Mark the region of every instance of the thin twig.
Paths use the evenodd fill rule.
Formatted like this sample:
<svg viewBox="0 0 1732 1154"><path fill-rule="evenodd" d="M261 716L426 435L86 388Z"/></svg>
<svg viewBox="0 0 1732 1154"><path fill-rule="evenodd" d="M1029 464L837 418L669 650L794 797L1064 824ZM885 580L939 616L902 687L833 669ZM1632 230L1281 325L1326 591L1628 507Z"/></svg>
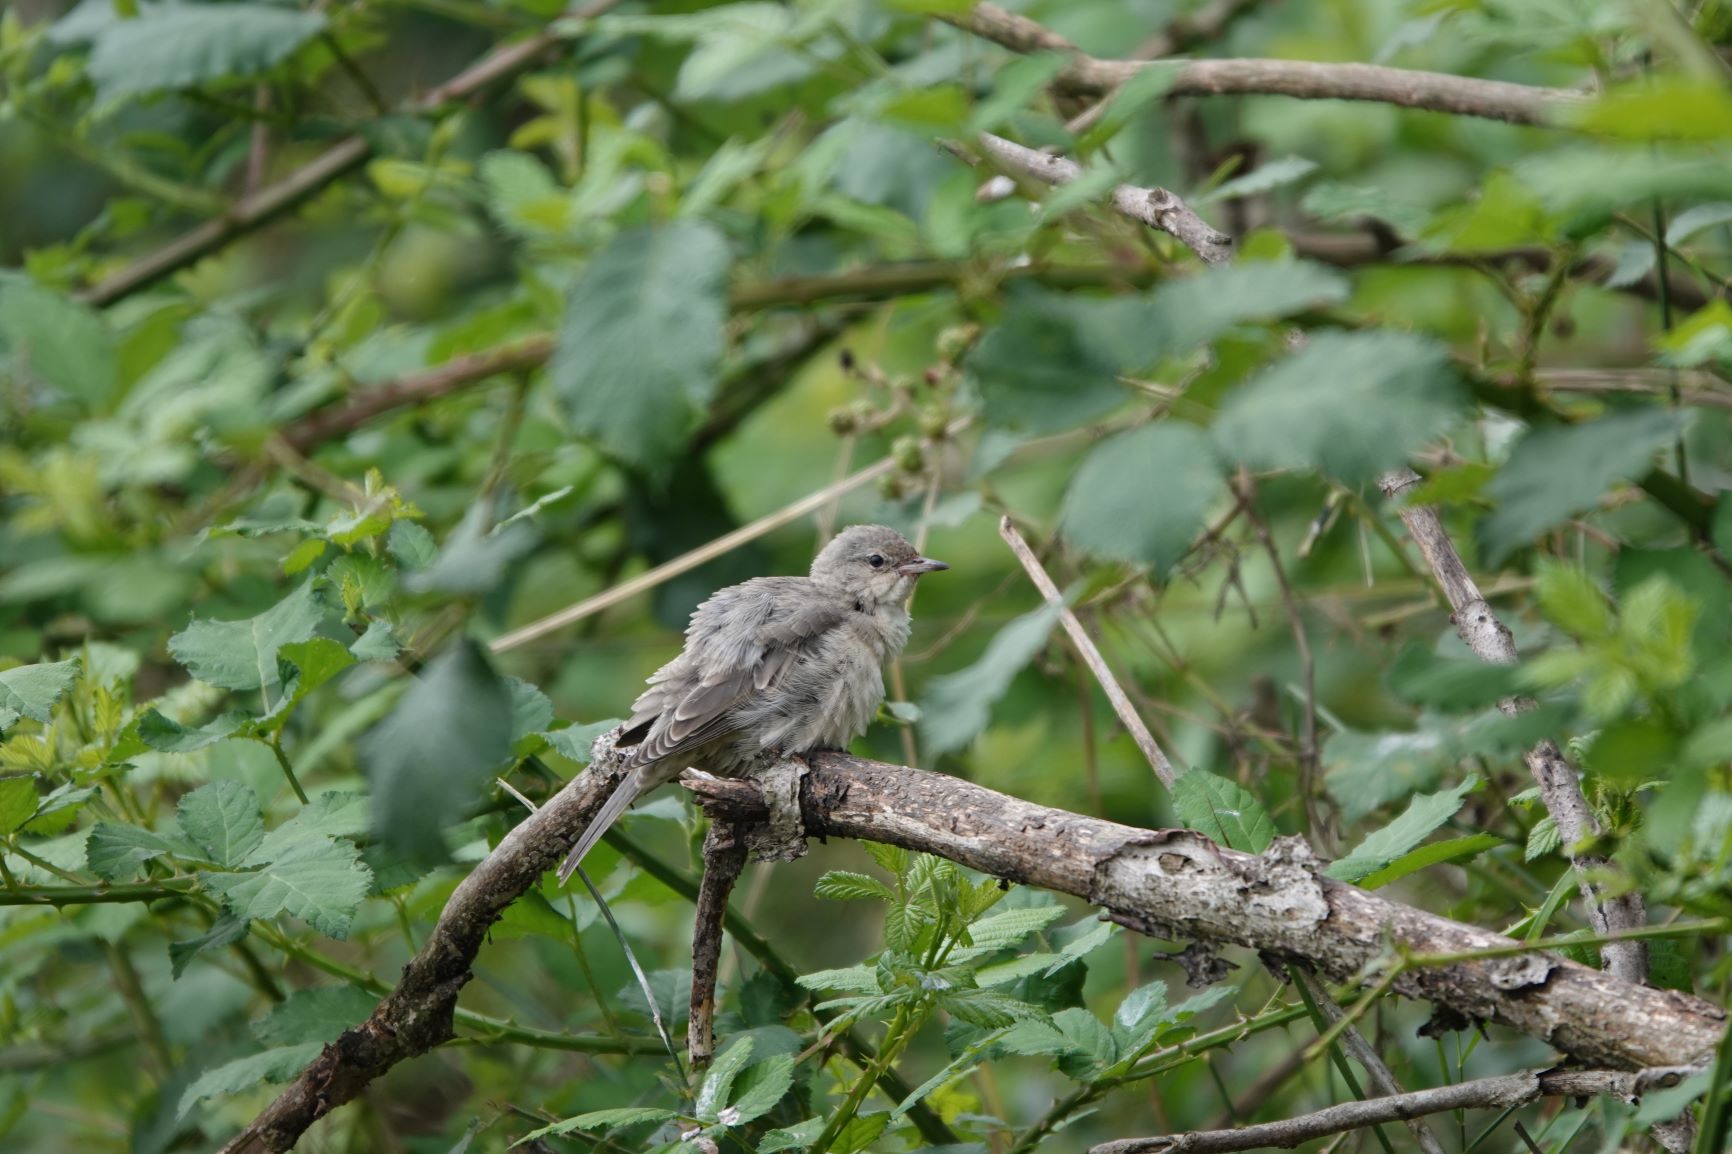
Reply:
<svg viewBox="0 0 1732 1154"><path fill-rule="evenodd" d="M1557 824L1563 848L1580 879L1594 929L1601 933L1638 928L1646 924L1645 904L1640 893L1633 890L1614 896L1607 891L1601 879L1612 866L1605 858L1576 849L1602 832L1585 798L1574 766L1565 758L1554 741L1546 739L1528 750L1524 759L1540 789L1542 802ZM1475 655L1488 664L1509 665L1518 661L1512 634L1492 610L1467 569L1434 508L1403 503L1396 509L1444 592L1452 610L1452 620L1461 639ZM1627 981L1640 984L1648 978L1647 950L1643 942L1636 940L1608 945L1602 953L1608 970ZM1386 473L1378 482L1385 496L1393 500L1420 482L1418 474L1404 468ZM1534 706L1530 699L1511 697L1499 703L1501 711L1512 716Z"/></svg>
<svg viewBox="0 0 1732 1154"><path fill-rule="evenodd" d="M713 1021L718 971L728 899L744 865L747 851L744 838L734 824L720 820L711 824L703 845L704 868L694 915L692 977L687 1042L687 1055L694 1070L708 1066L714 1051Z"/></svg>
<svg viewBox="0 0 1732 1154"><path fill-rule="evenodd" d="M1518 1107L1546 1097L1614 1096L1629 1102L1650 1090L1676 1085L1695 1070L1690 1067L1660 1067L1633 1071L1601 1070L1546 1070L1473 1080L1452 1085L1341 1104L1285 1120L1232 1129L1119 1140L1091 1146L1089 1154L1224 1154L1264 1148L1291 1148L1315 1139L1373 1125L1462 1109L1490 1109Z"/></svg>
<svg viewBox="0 0 1732 1154"><path fill-rule="evenodd" d="M861 487L897 468L895 456L888 456L836 483L824 488L627 581L502 636L491 643L491 652L507 652L640 594L820 508L835 497ZM947 429L947 438L967 426L967 418L960 418Z"/></svg>
<svg viewBox="0 0 1732 1154"><path fill-rule="evenodd" d="M1170 56L1219 37L1233 21L1256 5L1260 0L1211 0L1208 4L1194 12L1177 16L1164 28L1137 47L1127 58L1131 60L1153 60ZM1066 124L1066 130L1075 136L1085 133L1098 122L1118 90L1114 89Z"/></svg>
<svg viewBox="0 0 1732 1154"><path fill-rule="evenodd" d="M1000 521L1000 533L1048 604L1059 610L1060 621L1079 654L1105 693L1115 712L1147 759L1162 784L1171 790L1176 778L1173 769L1092 640L1075 615L1066 604L1063 595L1007 515Z"/></svg>

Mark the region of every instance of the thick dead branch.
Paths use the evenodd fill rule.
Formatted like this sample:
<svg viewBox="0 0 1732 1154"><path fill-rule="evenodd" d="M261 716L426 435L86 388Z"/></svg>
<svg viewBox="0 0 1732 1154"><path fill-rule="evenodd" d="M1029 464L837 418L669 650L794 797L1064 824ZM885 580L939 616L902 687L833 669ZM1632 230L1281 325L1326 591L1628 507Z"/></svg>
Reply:
<svg viewBox="0 0 1732 1154"><path fill-rule="evenodd" d="M694 916L692 976L688 1030L688 1057L694 1069L708 1065L714 1054L713 1022L716 986L728 900L746 861L746 843L740 828L729 822L714 822L708 830L703 847L704 869Z"/></svg>
<svg viewBox="0 0 1732 1154"><path fill-rule="evenodd" d="M1606 933L1637 928L1647 923L1642 895L1633 891L1612 897L1600 881L1611 868L1605 858L1575 849L1602 832L1585 799L1575 770L1553 740L1546 739L1527 751L1524 759L1540 790L1542 802L1556 822L1562 842L1587 898L1591 922L1597 932ZM1483 661L1501 666L1518 661L1512 635L1492 610L1468 571L1434 509L1404 503L1396 509L1451 605L1453 623L1462 641ZM1606 944L1601 950L1608 970L1629 983L1645 983L1648 971L1646 946L1641 940ZM1404 468L1383 475L1379 487L1392 500L1421 481L1417 473ZM1533 707L1533 701L1523 698L1511 698L1499 703L1502 711L1511 715Z"/></svg>
<svg viewBox="0 0 1732 1154"><path fill-rule="evenodd" d="M1006 880L1082 897L1127 925L1161 937L1240 945L1299 961L1336 980L1352 981L1394 949L1417 959L1392 985L1402 995L1434 1001L1472 1019L1494 1021L1548 1042L1585 1063L1632 1069L1706 1062L1722 1034L1726 1012L1699 997L1642 987L1546 953L1525 953L1436 964L1417 964L1426 956L1521 951L1510 938L1432 915L1319 875L1320 863L1298 839L1281 839L1262 857L1226 850L1193 831L1139 829L1029 803L944 775L826 752L815 757L802 797L808 833L877 841L937 855ZM687 779L714 813L744 821L764 813L761 793L751 782Z"/></svg>
<svg viewBox="0 0 1732 1154"><path fill-rule="evenodd" d="M1018 52L1056 52L1070 56L1070 63L1055 81L1062 90L1082 95L1104 96L1143 68L1159 68L1173 71L1167 95L1281 95L1301 99L1333 99L1383 103L1403 107L1531 125L1558 125L1560 112L1583 102L1585 93L1374 65L1262 59L1210 59L1179 62L1105 61L1080 53L1069 42L1027 18L989 3L978 4L968 13L944 18L982 37Z"/></svg>
<svg viewBox="0 0 1732 1154"><path fill-rule="evenodd" d="M1110 197L1113 208L1122 215L1172 235L1207 263L1218 263L1231 258L1233 247L1232 238L1212 228L1174 193L1162 188L1146 188L1121 184L1113 189ZM988 132L978 137L980 146L995 164L1009 172L1053 186L1068 184L1082 176L1082 168L1073 160L1027 148Z"/></svg>
<svg viewBox="0 0 1732 1154"><path fill-rule="evenodd" d="M1461 1109L1499 1109L1520 1107L1547 1096L1564 1097L1608 1095L1632 1102L1649 1090L1675 1085L1695 1069L1672 1067L1629 1072L1609 1070L1550 1070L1479 1079L1448 1086L1347 1103L1281 1121L1229 1129L1120 1140L1091 1146L1089 1154L1221 1154L1265 1148L1292 1148L1313 1139L1398 1120L1412 1122L1426 1115Z"/></svg>
<svg viewBox="0 0 1732 1154"><path fill-rule="evenodd" d="M1074 613L1065 604L1063 595L1007 516L1001 519L1000 533L1048 604L1058 608L1062 625L1085 664L1098 682L1120 720L1144 754L1161 783L1170 790L1176 779L1170 763L1157 744L1095 644Z"/></svg>

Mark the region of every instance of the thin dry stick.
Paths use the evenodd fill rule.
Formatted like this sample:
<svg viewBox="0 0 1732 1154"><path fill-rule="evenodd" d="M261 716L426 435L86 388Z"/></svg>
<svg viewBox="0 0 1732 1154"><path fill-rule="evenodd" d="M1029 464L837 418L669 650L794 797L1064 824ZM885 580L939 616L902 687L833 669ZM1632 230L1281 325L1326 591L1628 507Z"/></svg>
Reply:
<svg viewBox="0 0 1732 1154"><path fill-rule="evenodd" d="M1574 848L1602 832L1585 799L1575 769L1549 738L1529 749L1524 759L1540 789L1542 801L1557 824L1562 841L1588 902L1591 923L1598 934L1646 925L1645 905L1638 891L1611 896L1599 881L1611 865L1600 855L1576 852ZM1468 571L1435 510L1427 506L1403 504L1396 509L1447 598L1458 635L1474 654L1487 664L1508 665L1518 661L1512 634L1494 613ZM1610 943L1601 949L1608 970L1628 982L1645 983L1648 974L1647 951L1643 941ZM1419 475L1404 467L1381 476L1379 484L1386 497L1394 499L1420 482ZM1499 708L1510 716L1533 707L1531 699L1511 697L1499 703Z"/></svg>
<svg viewBox="0 0 1732 1154"><path fill-rule="evenodd" d="M1389 1067L1356 1027L1349 1023L1342 1028L1339 1039L1347 1054L1363 1068L1374 1086L1385 1096L1401 1095L1403 1091ZM1316 978L1305 967L1296 966L1291 969L1294 981L1305 985L1312 1001L1332 1024L1341 1022L1344 1016L1341 1007ZM1406 1119L1407 1127L1424 1154L1444 1154L1443 1147L1428 1125L1418 1117Z"/></svg>
<svg viewBox="0 0 1732 1154"><path fill-rule="evenodd" d="M1161 31L1143 43L1128 57L1132 60L1153 60L1172 55L1220 36L1233 21L1257 4L1260 0L1213 0L1195 12L1177 17ZM1117 88L1066 123L1066 131L1079 136L1095 125L1104 114Z"/></svg>
<svg viewBox="0 0 1732 1154"><path fill-rule="evenodd" d="M1285 1120L1231 1129L1119 1140L1091 1146L1089 1154L1226 1154L1264 1148L1293 1148L1305 1142L1346 1131L1460 1109L1513 1109L1546 1097L1614 1096L1630 1102L1649 1090L1676 1085L1695 1070L1690 1067L1656 1067L1632 1072L1608 1070L1561 1070L1531 1071L1343 1104Z"/></svg>
<svg viewBox="0 0 1732 1154"><path fill-rule="evenodd" d="M1161 783L1171 790L1176 779L1173 769L1092 640L1075 615L1065 603L1063 595L1007 515L1000 521L1000 533L1048 604L1056 608L1067 634L1106 695L1115 712L1144 754Z"/></svg>
<svg viewBox="0 0 1732 1154"><path fill-rule="evenodd" d="M1122 215L1173 236L1207 263L1218 263L1231 258L1233 247L1232 238L1211 227L1177 195L1163 188L1148 188L1119 184L1111 191L1111 206ZM1060 186L1077 180L1082 174L1081 166L1070 159L1030 149L989 133L982 133L978 139L981 147L996 165L1008 171L1049 185Z"/></svg>

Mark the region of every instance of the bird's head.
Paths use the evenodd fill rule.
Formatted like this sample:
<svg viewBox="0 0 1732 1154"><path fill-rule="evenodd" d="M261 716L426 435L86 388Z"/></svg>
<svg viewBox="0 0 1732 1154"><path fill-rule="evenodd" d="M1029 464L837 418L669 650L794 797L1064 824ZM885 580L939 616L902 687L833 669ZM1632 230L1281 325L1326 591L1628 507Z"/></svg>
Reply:
<svg viewBox="0 0 1732 1154"><path fill-rule="evenodd" d="M809 576L814 582L837 590L853 599L866 609L906 603L920 575L950 568L946 563L923 557L901 534L883 525L855 525L845 529L828 543L813 562Z"/></svg>

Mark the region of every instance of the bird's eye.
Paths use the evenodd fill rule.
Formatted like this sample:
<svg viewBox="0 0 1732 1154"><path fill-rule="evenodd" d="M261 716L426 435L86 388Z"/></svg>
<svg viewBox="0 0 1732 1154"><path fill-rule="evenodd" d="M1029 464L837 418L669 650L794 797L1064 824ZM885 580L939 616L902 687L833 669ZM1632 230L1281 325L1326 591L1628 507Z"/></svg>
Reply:
<svg viewBox="0 0 1732 1154"><path fill-rule="evenodd" d="M884 557L878 554L873 554L867 559L869 564L875 569L881 568L884 563Z"/></svg>

